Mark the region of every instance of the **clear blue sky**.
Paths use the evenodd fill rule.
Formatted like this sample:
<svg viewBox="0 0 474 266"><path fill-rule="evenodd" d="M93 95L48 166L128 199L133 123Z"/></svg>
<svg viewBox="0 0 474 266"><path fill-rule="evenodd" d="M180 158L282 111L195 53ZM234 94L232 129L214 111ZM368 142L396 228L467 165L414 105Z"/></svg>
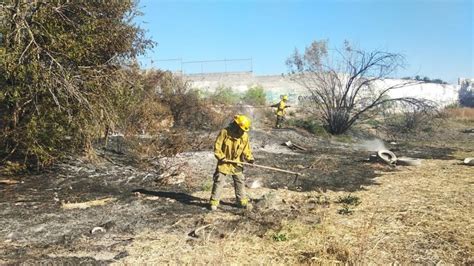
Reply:
<svg viewBox="0 0 474 266"><path fill-rule="evenodd" d="M340 46L345 39L366 50L379 49L405 54L408 65L406 69L399 71L398 76L425 75L431 78L440 78L449 82L456 82L458 77L474 77L474 32L474 0L369 0L281 1L211 1L207 0L183 1L171 1L141 0L139 6L144 15L136 20L148 31L148 35L159 44L140 61L146 68L151 66L177 70L181 67L179 62L161 62L156 60L181 58L185 61L242 58L253 58L253 71L257 74L278 74L287 72L285 61L295 48L302 50L315 39L329 39L331 48ZM228 63L227 70L249 70L250 62ZM224 63L204 63L204 71L224 71ZM200 64L185 64L185 72L199 72L201 68Z"/></svg>

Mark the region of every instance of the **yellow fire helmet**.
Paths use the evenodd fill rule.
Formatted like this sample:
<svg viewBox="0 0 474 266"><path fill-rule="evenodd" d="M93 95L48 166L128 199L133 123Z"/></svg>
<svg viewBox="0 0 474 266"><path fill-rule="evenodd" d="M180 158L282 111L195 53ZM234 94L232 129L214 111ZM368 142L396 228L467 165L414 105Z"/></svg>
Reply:
<svg viewBox="0 0 474 266"><path fill-rule="evenodd" d="M287 101L288 100L288 96L286 95L285 94L282 98L282 100Z"/></svg>
<svg viewBox="0 0 474 266"><path fill-rule="evenodd" d="M250 120L247 116L243 115L235 115L234 118L235 123L244 131L246 132L249 131L251 125L251 121Z"/></svg>

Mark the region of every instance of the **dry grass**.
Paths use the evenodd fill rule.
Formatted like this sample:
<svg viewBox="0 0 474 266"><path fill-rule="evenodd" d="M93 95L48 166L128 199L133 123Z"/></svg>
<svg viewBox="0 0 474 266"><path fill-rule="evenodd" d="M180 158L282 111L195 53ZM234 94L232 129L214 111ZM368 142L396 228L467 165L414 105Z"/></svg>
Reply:
<svg viewBox="0 0 474 266"><path fill-rule="evenodd" d="M158 232L152 231L142 232L129 250L130 255L122 263L137 265L145 262L153 264L171 263L186 264L291 264L313 261L330 262L328 261L346 260L349 254L346 247L342 246L334 240L328 240L332 238L326 231L322 231L316 226L310 226L295 221L291 222L283 221L283 227L278 233L287 235L288 240L279 242L274 240L275 231L269 230L263 237L252 234L248 234L240 230L232 231L223 238L213 231L213 227L208 227L200 240L192 240L184 234L170 233L164 230ZM322 257L320 250L328 250ZM231 219L231 217L227 217L220 220ZM321 235L327 236L321 239Z"/></svg>
<svg viewBox="0 0 474 266"><path fill-rule="evenodd" d="M19 181L8 179L1 179L0 182L0 184L5 185L11 185L19 183Z"/></svg>
<svg viewBox="0 0 474 266"><path fill-rule="evenodd" d="M91 207L100 206L105 205L116 200L116 198L102 198L104 199L100 199L83 202L74 203L64 202L60 206L64 209L85 209Z"/></svg>
<svg viewBox="0 0 474 266"><path fill-rule="evenodd" d="M213 224L203 231L201 238L191 240L187 235L196 225L183 225L173 228L164 228L159 231L148 231L140 233L128 251L130 255L120 262L128 264L156 263L201 264L327 264L344 263L367 264L388 264L392 263L411 264L468 264L473 263L473 252L474 226L472 207L472 168L460 165L456 161L426 160L422 166L413 168L406 167L394 172L386 173L377 178L378 186L372 186L351 194L360 198L363 203L353 207L353 215L341 215L336 212L342 206L334 202L338 197L348 195L344 192L329 192L321 194L315 192L301 193L284 190L279 190L275 193L285 201L276 208L277 213L291 213L291 209L297 208L300 212L299 217L279 220L280 227L270 227L262 234L249 233L247 225L242 224L241 215L224 212L210 213L202 217L201 224ZM330 205L310 204L312 198L322 196L329 199ZM271 190L264 188L249 191L253 198L258 198ZM233 191L229 187L225 192L226 198L231 199ZM201 192L194 195L206 199L210 192ZM226 227L223 225L232 223L238 227ZM314 217L320 217L317 223Z"/></svg>
<svg viewBox="0 0 474 266"><path fill-rule="evenodd" d="M317 171L324 173L328 173L334 170L340 163L340 159L334 156L331 156L323 154L315 158L309 167L311 169L317 169Z"/></svg>
<svg viewBox="0 0 474 266"><path fill-rule="evenodd" d="M464 121L468 121L473 122L474 120L474 108L464 107L462 108L453 108L445 109L445 111L448 115L449 117L454 119L455 120Z"/></svg>
<svg viewBox="0 0 474 266"><path fill-rule="evenodd" d="M426 160L422 166L413 168L405 168L400 172L391 173L379 178L380 188L371 187L368 191L358 194L363 200L361 207L366 215L374 217L375 230L371 235L376 245L368 254L377 263L382 262L397 261L403 263L427 263L431 264L442 263L459 264L472 262L473 242L474 234L472 230L473 223L472 202L472 168L460 165L458 161ZM386 257L380 256L385 253Z"/></svg>
<svg viewBox="0 0 474 266"><path fill-rule="evenodd" d="M470 157L474 157L474 151L467 151L459 150L457 151L456 151L451 155L455 158L460 160L464 160L466 158Z"/></svg>

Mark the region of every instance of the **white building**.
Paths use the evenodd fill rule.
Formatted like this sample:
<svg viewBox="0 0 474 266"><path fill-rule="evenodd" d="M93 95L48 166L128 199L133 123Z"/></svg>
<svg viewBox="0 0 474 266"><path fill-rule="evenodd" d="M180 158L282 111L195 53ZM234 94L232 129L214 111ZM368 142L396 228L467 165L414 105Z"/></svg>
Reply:
<svg viewBox="0 0 474 266"><path fill-rule="evenodd" d="M291 80L287 75L270 75L256 76L249 72L240 72L238 73L221 73L203 74L187 75L186 79L190 81L193 87L204 91L211 92L222 86L232 88L238 92L244 92L249 88L256 85L261 85L266 91L268 102L277 102L282 94L288 95L292 104L301 104L309 100L310 95L307 89ZM391 98L406 97L422 98L435 102L441 107L458 102L458 92L461 85L426 83L422 83L392 90L388 94ZM379 81L377 87L383 88L389 86L406 82L406 80L391 79L389 80Z"/></svg>

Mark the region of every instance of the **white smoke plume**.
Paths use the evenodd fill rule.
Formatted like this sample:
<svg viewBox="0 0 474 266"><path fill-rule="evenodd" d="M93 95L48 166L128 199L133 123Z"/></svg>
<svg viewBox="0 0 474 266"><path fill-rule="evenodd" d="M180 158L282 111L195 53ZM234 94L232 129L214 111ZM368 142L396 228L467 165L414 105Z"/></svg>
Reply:
<svg viewBox="0 0 474 266"><path fill-rule="evenodd" d="M371 140L365 140L359 143L355 144L355 148L360 149L362 149L368 151L372 151L387 150L387 149L383 141L379 139L373 139Z"/></svg>

